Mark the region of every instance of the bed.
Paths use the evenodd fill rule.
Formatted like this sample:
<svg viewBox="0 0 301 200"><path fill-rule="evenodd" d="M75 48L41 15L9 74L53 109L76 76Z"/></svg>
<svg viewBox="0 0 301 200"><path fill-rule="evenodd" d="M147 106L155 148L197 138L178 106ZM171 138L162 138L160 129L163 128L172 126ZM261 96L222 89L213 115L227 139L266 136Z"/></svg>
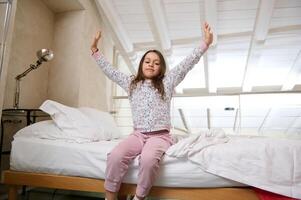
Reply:
<svg viewBox="0 0 301 200"><path fill-rule="evenodd" d="M9 185L9 189L8 200L17 200L17 191L19 187L24 185L29 186L51 188L60 189L73 190L93 192L99 192L103 194L104 190L103 186L105 182L101 179L97 179L77 177L48 174L21 172L8 170L4 172L4 183ZM160 187L154 186L148 196L157 197L161 199L167 198L187 200L223 200L227 199L236 200L259 200L255 193L251 188L184 188L164 187ZM123 183L121 187L118 200L126 199L126 195L135 195L135 186L131 184L127 184Z"/></svg>
<svg viewBox="0 0 301 200"><path fill-rule="evenodd" d="M169 198L187 200L220 200L225 199L238 200L254 200L258 198L252 187L257 187L268 191L287 196L301 199L301 142L297 140L280 139L249 136L227 136L221 132L210 131L203 133L195 134L182 139L174 145L170 147L161 161L159 176L151 191L150 196L162 198ZM9 185L9 200L16 199L17 188L24 185L28 186L97 192L105 192L103 188L107 155L122 139L112 117L107 113L102 112L89 108L73 108L48 100L39 108L51 115L52 120L39 122L24 128L15 134L12 146L10 161L10 170L4 172L3 179L5 184ZM119 194L125 196L134 194L138 171L138 157L129 167L129 171L125 177Z"/></svg>
<svg viewBox="0 0 301 200"><path fill-rule="evenodd" d="M16 200L17 188L24 185L28 186L39 187L96 192L104 192L104 178L106 155L122 139L107 141L102 141L90 143L73 143L62 141L28 137L22 134L22 130L17 134L12 144L11 160L10 161L11 169L4 172L4 183L9 185L9 200ZM200 199L234 199L241 199L252 200L258 199L252 188L245 184L240 183L205 171L196 164L184 158L178 158L166 155L161 163L161 169L159 177L149 196L162 198L189 199L195 200ZM131 165L129 172L126 176L120 192L121 198L127 195L133 195L135 191L135 181L137 176L138 166L138 161L136 158ZM247 142L252 145L249 140L259 144L256 138L245 138ZM206 149L213 151L222 148L214 145ZM232 137L232 143L228 143L225 147L234 145L236 140ZM214 160L209 161L214 163Z"/></svg>
<svg viewBox="0 0 301 200"><path fill-rule="evenodd" d="M106 155L120 140L104 141L80 144L61 141L40 139L41 138L16 137L12 144L11 163L11 169L4 172L4 183L9 185L9 200L16 199L17 188L23 185L30 186L74 190L97 192L104 192L103 183L104 173L105 169ZM256 195L251 188L243 184L211 174L204 171L195 164L175 158L165 156L161 167L160 176L149 196L164 198L189 199L219 199L241 199L242 195L247 200L257 199ZM125 182L121 187L120 195L133 195L135 190L135 181L137 176L138 166L137 158L130 167L130 171L125 178Z"/></svg>

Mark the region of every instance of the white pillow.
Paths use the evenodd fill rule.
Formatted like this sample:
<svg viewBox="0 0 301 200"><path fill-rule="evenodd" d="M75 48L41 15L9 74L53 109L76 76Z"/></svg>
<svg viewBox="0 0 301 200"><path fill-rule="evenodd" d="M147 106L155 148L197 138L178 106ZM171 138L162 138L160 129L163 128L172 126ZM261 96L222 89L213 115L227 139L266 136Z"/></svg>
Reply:
<svg viewBox="0 0 301 200"><path fill-rule="evenodd" d="M40 109L49 114L53 120L56 125L65 133L65 137L70 139L70 140L74 139L76 141L82 139L84 140L97 141L97 128L93 126L93 125L86 116L77 109L72 107L66 106L57 102L49 100L46 100L40 107Z"/></svg>
<svg viewBox="0 0 301 200"><path fill-rule="evenodd" d="M71 137L71 138L65 133L55 124L53 120L47 120L45 121L41 121L30 125L24 128L19 130L14 136L14 138L22 137L31 138L36 138L54 140L61 140L74 143L74 142L79 143L83 143L92 142L93 140L89 138L81 138Z"/></svg>
<svg viewBox="0 0 301 200"><path fill-rule="evenodd" d="M44 138L43 135L49 135L44 137L51 139L55 137L56 135L60 135L62 134L62 130L61 130L54 124L53 120L46 120L44 121L38 122L31 125L25 127L19 130L14 136L14 138L19 137L27 137Z"/></svg>
<svg viewBox="0 0 301 200"><path fill-rule="evenodd" d="M86 107L82 107L78 109L89 118L90 122L94 124L94 126L98 127L98 129L103 129L105 137L112 139L116 139L121 137L121 132L117 126L112 115L107 112L105 112L95 109Z"/></svg>
<svg viewBox="0 0 301 200"><path fill-rule="evenodd" d="M72 107L66 106L57 102L50 100L46 100L40 107L40 109L49 114L59 128L64 129L73 129L76 127L84 127L88 125L90 123L87 117L83 114L77 109Z"/></svg>
<svg viewBox="0 0 301 200"><path fill-rule="evenodd" d="M109 140L114 138L118 138L121 134L114 121L112 117L109 113L102 112L95 109L89 108L76 108L67 106L51 100L46 100L40 107L40 109L49 114L57 126L66 134L65 136L71 140L73 139L76 141L82 140L84 141L88 140L90 141Z"/></svg>

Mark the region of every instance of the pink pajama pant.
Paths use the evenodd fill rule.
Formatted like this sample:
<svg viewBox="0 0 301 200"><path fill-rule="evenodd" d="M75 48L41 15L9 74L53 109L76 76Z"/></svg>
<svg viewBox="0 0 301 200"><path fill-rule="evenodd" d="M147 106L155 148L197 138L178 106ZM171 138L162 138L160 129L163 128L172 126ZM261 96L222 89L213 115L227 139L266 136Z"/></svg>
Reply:
<svg viewBox="0 0 301 200"><path fill-rule="evenodd" d="M159 171L159 163L163 155L166 151L173 143L170 135L167 129L165 133L152 134L143 134L138 131L134 131L130 136L118 144L112 151L108 156L107 166L106 170L105 189L112 192L117 192L119 191L122 180L128 169L129 163L136 157L140 154L139 161L139 170L137 186L136 191L136 196L144 197L148 194L150 189L154 183L156 178Z"/></svg>

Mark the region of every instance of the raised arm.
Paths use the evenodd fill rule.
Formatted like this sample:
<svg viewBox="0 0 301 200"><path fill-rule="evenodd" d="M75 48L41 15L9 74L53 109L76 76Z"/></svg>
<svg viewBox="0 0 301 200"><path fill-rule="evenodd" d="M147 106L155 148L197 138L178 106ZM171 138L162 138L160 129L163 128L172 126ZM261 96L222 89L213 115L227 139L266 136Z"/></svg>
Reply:
<svg viewBox="0 0 301 200"><path fill-rule="evenodd" d="M101 37L101 33L102 32L98 31L95 36L94 38L91 46L92 56L95 60L106 76L110 79L115 82L127 92L129 91L129 86L131 81L131 77L121 72L114 67L107 61L102 53L100 53L97 47L98 41L99 41Z"/></svg>
<svg viewBox="0 0 301 200"><path fill-rule="evenodd" d="M173 88L177 86L184 78L189 71L194 67L194 65L198 63L201 57L206 51L212 42L213 40L213 35L211 31L211 29L208 23L205 23L203 28L204 32L204 38L201 42L200 46L194 49L191 54L190 54L176 66L167 73L165 79L169 82L171 83Z"/></svg>

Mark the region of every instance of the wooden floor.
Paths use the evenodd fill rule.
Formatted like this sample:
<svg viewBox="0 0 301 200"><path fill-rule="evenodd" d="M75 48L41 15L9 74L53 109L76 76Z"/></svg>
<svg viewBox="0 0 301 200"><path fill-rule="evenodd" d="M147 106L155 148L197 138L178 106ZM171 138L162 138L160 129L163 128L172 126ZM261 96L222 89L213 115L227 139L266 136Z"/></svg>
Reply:
<svg viewBox="0 0 301 200"><path fill-rule="evenodd" d="M5 184L9 185L9 200L17 200L17 189L23 185L30 186L39 187L60 189L69 190L73 190L104 193L104 181L100 179L85 178L79 177L64 176L48 174L21 172L8 170L4 172L4 180L3 178ZM164 199L169 198L169 199L192 200L259 200L253 190L249 188L180 188L158 187L153 187L149 195L152 197L156 197ZM131 184L122 184L120 191L121 196L131 195L135 195L135 185Z"/></svg>

